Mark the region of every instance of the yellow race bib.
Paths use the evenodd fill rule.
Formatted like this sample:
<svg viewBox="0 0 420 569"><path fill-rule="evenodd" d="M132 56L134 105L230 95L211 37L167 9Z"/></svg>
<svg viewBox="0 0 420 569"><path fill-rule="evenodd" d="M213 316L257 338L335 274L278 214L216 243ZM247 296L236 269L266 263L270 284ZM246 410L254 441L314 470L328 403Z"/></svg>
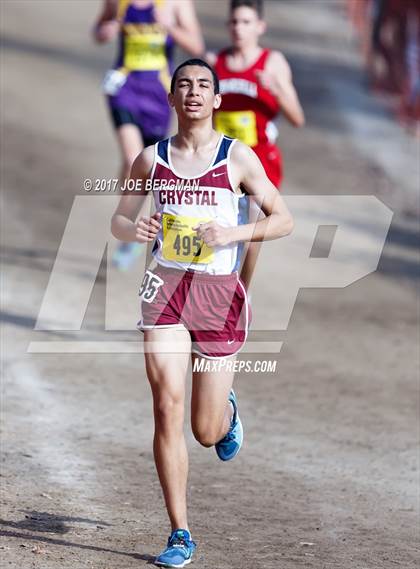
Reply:
<svg viewBox="0 0 420 569"><path fill-rule="evenodd" d="M258 142L256 119L256 114L252 111L221 111L216 113L215 118L215 124L216 130L225 134L230 137L239 139L242 142L251 147L256 146Z"/></svg>
<svg viewBox="0 0 420 569"><path fill-rule="evenodd" d="M165 47L165 34L158 32L153 33L140 33L126 34L124 37L124 67L129 71L140 71L161 70L167 67L167 61Z"/></svg>
<svg viewBox="0 0 420 569"><path fill-rule="evenodd" d="M177 216L169 214L163 214L162 218L163 238L163 246L162 255L166 260L186 263L207 264L212 262L214 258L214 254L213 249L207 246L202 239L199 238L196 232L193 228L199 224L211 221L210 219L204 219L181 216Z"/></svg>

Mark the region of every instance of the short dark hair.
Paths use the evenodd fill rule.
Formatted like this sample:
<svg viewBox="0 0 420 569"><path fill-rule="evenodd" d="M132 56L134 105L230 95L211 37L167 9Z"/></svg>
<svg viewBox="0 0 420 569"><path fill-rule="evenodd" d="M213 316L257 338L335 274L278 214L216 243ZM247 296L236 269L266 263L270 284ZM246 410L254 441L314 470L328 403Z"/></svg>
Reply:
<svg viewBox="0 0 420 569"><path fill-rule="evenodd" d="M236 9L243 6L248 7L255 10L259 17L259 18L263 18L263 0L231 0L230 5L230 11L231 13Z"/></svg>
<svg viewBox="0 0 420 569"><path fill-rule="evenodd" d="M201 59L197 58L192 58L185 61L178 66L175 70L172 77L171 81L170 92L173 94L175 90L175 86L177 78L178 73L183 67L190 66L198 66L207 68L211 72L213 80L214 86L214 90L215 94L219 94L220 90L219 83L219 79L216 73L212 67L205 61Z"/></svg>

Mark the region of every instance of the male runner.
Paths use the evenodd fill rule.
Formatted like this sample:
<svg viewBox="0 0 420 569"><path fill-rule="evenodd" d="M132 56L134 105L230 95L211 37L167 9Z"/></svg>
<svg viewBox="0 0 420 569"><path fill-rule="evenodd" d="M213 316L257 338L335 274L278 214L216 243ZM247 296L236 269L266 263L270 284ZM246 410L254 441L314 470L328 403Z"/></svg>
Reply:
<svg viewBox="0 0 420 569"><path fill-rule="evenodd" d="M154 242L153 253L158 268L146 272L140 291L142 300L142 319L138 326L144 331L146 368L153 395L155 427L154 456L172 529L166 549L155 559L158 566L181 567L190 562L195 548L188 525L186 496L188 457L183 430L186 373L191 357L193 365L191 412L192 430L197 440L205 447L215 446L219 459L229 460L236 456L242 444L243 433L236 400L232 387L234 373L228 369L213 371L195 371L194 362L203 359L232 361L245 342L249 317L246 293L235 269L239 242L273 239L289 234L292 229L292 219L282 199L269 179L255 153L247 145L215 132L212 125L213 110L221 106L218 78L208 64L196 58L182 63L173 74L169 102L178 115L178 134L145 149L134 162L130 177L143 183L142 195L152 184L156 211L152 216L139 215L141 198L133 194L123 195L112 220L113 236L125 241ZM242 188L260 204L266 216L255 224L238 224L238 202L244 198ZM166 353L158 345L166 345Z"/></svg>
<svg viewBox="0 0 420 569"><path fill-rule="evenodd" d="M118 50L115 66L107 73L103 85L122 156L122 164L120 172L120 181L121 185L128 176L134 159L144 147L153 144L167 135L171 114L167 99L173 67L173 52L176 44L192 55L199 55L203 52L204 46L193 3L189 0L104 0L102 11L94 29L94 38L101 43L113 40L118 34ZM139 251L139 244L122 244L118 248L113 260L114 264L120 268L125 269L129 267Z"/></svg>
<svg viewBox="0 0 420 569"><path fill-rule="evenodd" d="M280 111L293 126L300 127L304 125L304 114L294 87L290 67L281 52L260 47L259 42L266 29L266 23L263 19L263 0L231 0L228 26L232 44L217 55L207 53L207 60L213 65L219 78L222 101L220 108L215 112L215 129L232 137L237 138L252 148L259 158L269 178L276 187L280 188L283 177L283 170L281 153L275 142L277 135L277 129L273 122ZM241 277L247 289L250 284L260 246L256 243L248 246L241 273ZM248 204L244 203L245 211L241 211L241 215L248 219ZM250 212L250 218L255 219L259 213L255 210Z"/></svg>

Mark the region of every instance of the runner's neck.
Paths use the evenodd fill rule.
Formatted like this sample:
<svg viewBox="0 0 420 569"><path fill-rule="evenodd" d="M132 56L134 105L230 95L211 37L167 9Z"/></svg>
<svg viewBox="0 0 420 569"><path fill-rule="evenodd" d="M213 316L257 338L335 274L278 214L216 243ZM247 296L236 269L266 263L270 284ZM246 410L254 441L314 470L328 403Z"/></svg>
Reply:
<svg viewBox="0 0 420 569"><path fill-rule="evenodd" d="M240 48L232 47L228 55L226 63L227 63L227 67L233 71L244 71L249 68L253 66L258 60L263 52L263 48L257 44Z"/></svg>
<svg viewBox="0 0 420 569"><path fill-rule="evenodd" d="M219 139L219 134L214 130L211 122L205 124L197 121L197 124L183 124L180 121L178 127L178 132L172 139L172 144L177 148L189 151L194 151L207 146L213 147Z"/></svg>
<svg viewBox="0 0 420 569"><path fill-rule="evenodd" d="M181 131L171 139L168 149L168 157L169 165L174 174L182 178L191 178L200 177L208 171L215 159L223 137L224 136L212 129L209 135L204 136L204 133L190 132Z"/></svg>
<svg viewBox="0 0 420 569"><path fill-rule="evenodd" d="M134 6L141 9L151 7L154 5L154 1L152 0L131 0L130 4L131 3Z"/></svg>

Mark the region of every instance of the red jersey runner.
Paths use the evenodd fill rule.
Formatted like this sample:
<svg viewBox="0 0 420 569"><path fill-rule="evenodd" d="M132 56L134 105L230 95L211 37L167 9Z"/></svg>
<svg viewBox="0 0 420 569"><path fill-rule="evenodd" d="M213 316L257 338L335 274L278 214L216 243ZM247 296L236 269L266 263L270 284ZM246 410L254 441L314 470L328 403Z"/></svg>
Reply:
<svg viewBox="0 0 420 569"><path fill-rule="evenodd" d="M255 151L263 165L269 178L276 187L280 186L282 178L282 163L280 151L274 142L276 134L276 128L272 122L281 109L277 99L272 92L262 86L257 79L257 71L263 71L270 53L270 49L263 49L260 56L253 65L243 71L233 71L227 67L227 57L229 53L229 49L220 52L214 67L220 81L220 89L222 96L222 105L215 113L215 126L217 130L240 140L251 147Z"/></svg>

